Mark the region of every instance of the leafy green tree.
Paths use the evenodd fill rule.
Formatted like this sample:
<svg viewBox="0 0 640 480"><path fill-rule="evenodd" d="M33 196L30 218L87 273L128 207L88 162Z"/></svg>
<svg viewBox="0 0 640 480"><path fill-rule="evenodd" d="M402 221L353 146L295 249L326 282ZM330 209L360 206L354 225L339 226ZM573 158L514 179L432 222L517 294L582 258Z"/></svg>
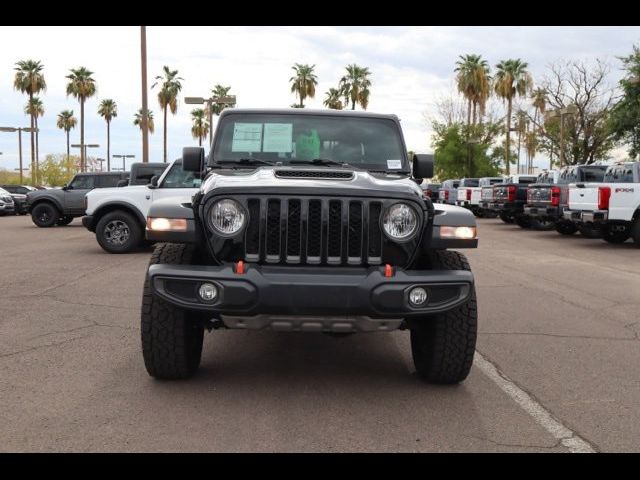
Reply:
<svg viewBox="0 0 640 480"><path fill-rule="evenodd" d="M339 89L334 88L330 88L326 93L326 97L323 103L325 107L329 109L342 110L344 106L341 100L342 95Z"/></svg>
<svg viewBox="0 0 640 480"><path fill-rule="evenodd" d="M69 156L62 154L48 154L41 166L41 173L44 184L51 186L61 186L70 182L80 165L81 159L76 156Z"/></svg>
<svg viewBox="0 0 640 480"><path fill-rule="evenodd" d="M204 109L195 109L191 111L192 125L191 132L194 139L198 139L199 143L199 146L202 146L202 139L208 135L209 131L209 124L206 119L206 113Z"/></svg>
<svg viewBox="0 0 640 480"><path fill-rule="evenodd" d="M510 139L513 99L517 96L524 96L528 94L532 87L533 82L530 74L527 69L528 64L518 59L508 59L500 62L496 65L496 74L494 80L494 87L495 93L507 103L506 128L506 142L509 148L505 149L505 170L508 175L510 172L510 162L511 144Z"/></svg>
<svg viewBox="0 0 640 480"><path fill-rule="evenodd" d="M623 141L629 145L628 153L631 158L636 158L640 157L640 47L633 45L633 51L629 56L619 58L623 63L623 69L627 72L625 77L619 82L623 93L621 98L614 107L611 114L610 127L616 141Z"/></svg>
<svg viewBox="0 0 640 480"><path fill-rule="evenodd" d="M46 82L42 71L44 66L40 61L28 60L16 62L14 81L14 89L22 93L26 93L29 97L29 103L31 103L35 95L41 91L46 90ZM32 130L30 135L31 143L31 160L32 184L36 185L36 176L37 172L36 161L35 135L34 134L36 119L34 115L30 115L31 125Z"/></svg>
<svg viewBox="0 0 640 480"><path fill-rule="evenodd" d="M36 120L34 124L36 129L35 136L35 148L36 170L36 181L39 185L41 182L39 175L39 139L38 118L44 115L45 112L44 107L42 100L38 97L31 97L24 109L26 115L27 114Z"/></svg>
<svg viewBox="0 0 640 480"><path fill-rule="evenodd" d="M153 134L155 129L153 112L149 109L147 112L147 127L150 134ZM138 109L140 110L134 114L134 118L133 125L138 126L142 131L142 120L143 116L142 109Z"/></svg>
<svg viewBox="0 0 640 480"><path fill-rule="evenodd" d="M178 70L171 70L166 64L163 68L163 74L155 77L156 81L151 88L153 88L159 85L158 100L160 106L163 110L164 117L163 134L163 161L167 163L167 112L169 108L172 114L176 115L178 106L178 95L182 88L182 78L178 76Z"/></svg>
<svg viewBox="0 0 640 480"><path fill-rule="evenodd" d="M460 55L455 67L457 89L464 96L468 103L467 118L467 125L476 125L478 106L480 111L480 116L484 115L485 111L486 103L491 93L491 84L490 69L486 60L482 59L481 55L470 54L468 55ZM472 110L473 112L473 122L472 119Z"/></svg>
<svg viewBox="0 0 640 480"><path fill-rule="evenodd" d="M80 125L81 139L80 144L85 146L84 131L84 108L86 100L91 97L96 93L96 84L95 80L92 76L93 72L84 67L80 67L76 69L70 69L70 74L66 76L69 81L66 87L66 92L67 96L71 95L80 101ZM86 171L85 149L80 147L81 171Z"/></svg>
<svg viewBox="0 0 640 480"><path fill-rule="evenodd" d="M290 78L291 88L291 92L296 94L300 100L299 108L304 108L304 102L305 98L315 98L315 88L317 84L317 77L314 72L315 65L301 64L295 63L292 68L295 72L294 76Z"/></svg>
<svg viewBox="0 0 640 480"><path fill-rule="evenodd" d="M64 130L66 134L67 158L70 158L70 130L74 128L77 124L77 120L74 116L73 110L64 110L58 114L56 126L60 129Z"/></svg>
<svg viewBox="0 0 640 480"><path fill-rule="evenodd" d="M115 101L111 99L103 99L99 105L98 114L104 118L107 124L107 171L111 171L110 164L110 123L113 118L117 117L117 105Z"/></svg>
<svg viewBox="0 0 640 480"><path fill-rule="evenodd" d="M345 99L346 106L351 102L351 109L354 110L357 103L366 111L369 102L371 82L370 77L371 73L367 67L361 67L355 64L351 64L346 67L347 73L341 78L339 86L341 92Z"/></svg>

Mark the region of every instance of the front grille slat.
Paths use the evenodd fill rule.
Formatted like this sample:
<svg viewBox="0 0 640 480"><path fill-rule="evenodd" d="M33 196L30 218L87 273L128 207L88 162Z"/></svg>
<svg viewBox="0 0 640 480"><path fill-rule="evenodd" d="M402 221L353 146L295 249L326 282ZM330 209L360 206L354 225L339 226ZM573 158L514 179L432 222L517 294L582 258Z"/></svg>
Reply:
<svg viewBox="0 0 640 480"><path fill-rule="evenodd" d="M383 236L380 223L383 206L383 200L300 197L287 197L275 198L271 197L263 198L246 197L245 204L250 220L244 236L245 260L251 262L322 265L381 265L383 255Z"/></svg>

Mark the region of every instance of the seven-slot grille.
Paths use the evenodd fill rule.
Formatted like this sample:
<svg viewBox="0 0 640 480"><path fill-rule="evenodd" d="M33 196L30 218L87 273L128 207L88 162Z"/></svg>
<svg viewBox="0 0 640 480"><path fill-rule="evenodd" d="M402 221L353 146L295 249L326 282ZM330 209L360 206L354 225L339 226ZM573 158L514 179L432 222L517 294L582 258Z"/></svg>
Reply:
<svg viewBox="0 0 640 480"><path fill-rule="evenodd" d="M249 262L300 264L357 265L381 265L383 235L380 226L380 216L382 212L382 201L373 199L340 199L307 197L255 198L248 197L245 204L249 214L249 220L245 234L245 259Z"/></svg>

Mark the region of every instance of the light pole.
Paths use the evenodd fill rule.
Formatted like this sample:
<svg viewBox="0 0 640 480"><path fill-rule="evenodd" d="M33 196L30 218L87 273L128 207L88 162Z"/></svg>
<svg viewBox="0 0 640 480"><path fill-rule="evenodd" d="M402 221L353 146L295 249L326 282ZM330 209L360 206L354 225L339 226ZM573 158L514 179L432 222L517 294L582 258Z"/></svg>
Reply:
<svg viewBox="0 0 640 480"><path fill-rule="evenodd" d="M122 170L123 172L126 171L126 167L125 164L126 158L135 158L135 155L112 155L113 158L122 158Z"/></svg>
<svg viewBox="0 0 640 480"><path fill-rule="evenodd" d="M141 26L141 73L142 95L142 116L141 120L143 143L143 162L148 163L149 159L148 130L148 111L147 88L147 58L146 35L146 26Z"/></svg>
<svg viewBox="0 0 640 480"><path fill-rule="evenodd" d="M577 105L569 105L569 106L551 111L548 115L549 118L560 118L560 142L559 163L559 167L563 167L564 163L564 117L568 115L575 115L578 111ZM553 167L550 165L550 169Z"/></svg>
<svg viewBox="0 0 640 480"><path fill-rule="evenodd" d="M72 144L71 147L78 148L83 148L83 156L85 160L83 165L82 163L81 166L81 171L84 172L86 171L87 155L87 148L97 148L101 146L98 144Z"/></svg>
<svg viewBox="0 0 640 480"><path fill-rule="evenodd" d="M232 107L236 105L236 98L235 94L230 96L220 97L213 97L206 99L202 97L184 97L185 104L205 104L206 102L208 112L209 128L209 146L212 142L212 126L213 112L212 105L215 104L224 105Z"/></svg>
<svg viewBox="0 0 640 480"><path fill-rule="evenodd" d="M96 158L96 161L100 162L100 172L103 172L103 164L106 160L102 158Z"/></svg>
<svg viewBox="0 0 640 480"><path fill-rule="evenodd" d="M26 127L28 128L22 127L0 127L0 131L9 132L18 132L19 153L20 179L20 183L23 184L23 168L22 151L22 147L21 134L23 131L28 132L37 132L38 129L33 128Z"/></svg>

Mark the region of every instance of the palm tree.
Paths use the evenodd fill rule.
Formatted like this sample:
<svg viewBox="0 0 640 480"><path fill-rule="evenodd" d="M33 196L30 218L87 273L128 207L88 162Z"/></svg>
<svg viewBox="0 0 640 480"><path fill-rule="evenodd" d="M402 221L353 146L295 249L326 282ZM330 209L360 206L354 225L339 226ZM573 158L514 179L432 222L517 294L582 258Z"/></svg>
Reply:
<svg viewBox="0 0 640 480"><path fill-rule="evenodd" d="M516 129L518 136L517 164L517 173L521 172L520 171L520 161L521 153L522 137L527 134L528 130L528 124L527 115L524 110L521 109L516 112L515 118L516 120Z"/></svg>
<svg viewBox="0 0 640 480"><path fill-rule="evenodd" d="M292 68L295 72L294 76L290 78L291 86L291 92L296 94L300 100L299 108L304 108L304 101L306 97L315 98L315 87L317 84L317 77L314 73L315 65L301 64L295 63Z"/></svg>
<svg viewBox="0 0 640 480"><path fill-rule="evenodd" d="M218 98L224 97L228 96L231 88L230 86L223 86L217 83L211 91L213 97ZM230 105L224 104L212 104L212 113L219 116L222 111Z"/></svg>
<svg viewBox="0 0 640 480"><path fill-rule="evenodd" d="M371 82L369 78L371 74L367 67L361 67L355 64L351 64L346 67L347 74L340 79L340 90L345 99L345 104L351 103L351 109L355 110L356 104L360 104L362 108L366 110L369 100Z"/></svg>
<svg viewBox="0 0 640 480"><path fill-rule="evenodd" d="M535 109L534 118L535 124L538 125L538 112L541 116L545 113L547 101L547 91L543 88L536 88L532 93L531 97L532 101L532 105Z"/></svg>
<svg viewBox="0 0 640 480"><path fill-rule="evenodd" d="M30 99L25 107L24 112L34 118L35 122L34 124L35 128L35 161L36 177L36 181L39 185L41 183L39 165L39 142L38 119L39 117L43 116L45 111L42 100L38 97L32 97Z"/></svg>
<svg viewBox="0 0 640 480"><path fill-rule="evenodd" d="M30 103L35 94L46 89L46 83L42 71L44 67L40 61L27 60L17 62L14 70L16 71L14 79L14 89L24 93L28 94ZM36 119L31 114L31 152L32 184L36 185L36 158L35 139L34 132Z"/></svg>
<svg viewBox="0 0 640 480"><path fill-rule="evenodd" d="M202 139L208 135L209 129L209 125L206 119L206 113L204 109L194 109L191 113L193 125L191 130L194 140L196 137L199 141L199 146L202 146Z"/></svg>
<svg viewBox="0 0 640 480"><path fill-rule="evenodd" d="M70 81L66 87L66 92L67 96L71 95L80 101L80 126L81 138L80 159L81 171L85 171L86 168L84 132L84 107L86 99L92 97L96 92L96 83L92 76L93 72L84 67L80 67L76 69L70 69L70 74L65 77Z"/></svg>
<svg viewBox="0 0 640 480"><path fill-rule="evenodd" d="M117 116L117 105L115 101L111 99L103 99L99 105L98 114L104 118L107 124L107 171L110 171L110 123L113 118Z"/></svg>
<svg viewBox="0 0 640 480"><path fill-rule="evenodd" d="M339 89L334 88L330 88L326 93L326 98L323 103L327 108L332 109L341 110L344 108L343 104L341 100L341 93Z"/></svg>
<svg viewBox="0 0 640 480"><path fill-rule="evenodd" d="M456 81L458 90L468 100L467 125L476 124L477 112L478 106L480 111L480 116L484 115L487 100L491 92L491 78L489 74L490 70L487 61L482 59L481 55L470 54L468 55L459 55L460 60L456 62L457 67L453 70L457 72ZM472 112L473 110L473 124L471 118Z"/></svg>
<svg viewBox="0 0 640 480"><path fill-rule="evenodd" d="M153 134L155 129L154 124L154 120L153 113L150 109L147 112L147 125L149 133ZM134 118L133 124L140 127L142 131L142 120L143 116L142 109L139 109L139 111L135 113Z"/></svg>
<svg viewBox="0 0 640 480"><path fill-rule="evenodd" d="M73 110L64 110L58 114L57 121L57 127L65 131L66 135L67 151L67 173L69 173L70 161L70 130L74 128L77 123L77 119L73 115Z"/></svg>
<svg viewBox="0 0 640 480"><path fill-rule="evenodd" d="M531 90L532 84L532 79L530 74L527 69L528 64L518 59L510 59L502 61L496 65L497 71L494 82L494 90L497 95L507 102L506 129L505 166L507 175L510 173L510 161L509 156L511 143L510 138L512 107L513 98L517 96L524 96Z"/></svg>
<svg viewBox="0 0 640 480"><path fill-rule="evenodd" d="M176 114L178 105L177 101L178 95L182 87L181 81L184 80L178 76L178 70L170 70L168 66L164 65L163 68L163 75L156 76L156 83L152 84L153 89L156 85L160 85L160 89L158 93L158 101L160 106L164 112L164 162L167 163L167 110L170 109L172 114Z"/></svg>

